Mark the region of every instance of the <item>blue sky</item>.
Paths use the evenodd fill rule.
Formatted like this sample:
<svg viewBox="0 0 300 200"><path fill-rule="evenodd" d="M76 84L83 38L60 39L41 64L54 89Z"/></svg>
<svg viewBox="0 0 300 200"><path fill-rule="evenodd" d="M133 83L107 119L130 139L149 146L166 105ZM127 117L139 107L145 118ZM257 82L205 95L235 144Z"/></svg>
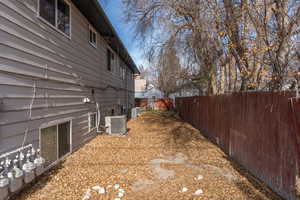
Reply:
<svg viewBox="0 0 300 200"><path fill-rule="evenodd" d="M104 0L100 2L102 6L119 36L128 50L131 56L135 62L137 66L141 65L141 64L145 66L148 64L147 63L143 56L143 51L138 45L139 41L135 41L134 34L134 28L130 25L125 23L124 20L123 15L124 7L122 3L122 0Z"/></svg>

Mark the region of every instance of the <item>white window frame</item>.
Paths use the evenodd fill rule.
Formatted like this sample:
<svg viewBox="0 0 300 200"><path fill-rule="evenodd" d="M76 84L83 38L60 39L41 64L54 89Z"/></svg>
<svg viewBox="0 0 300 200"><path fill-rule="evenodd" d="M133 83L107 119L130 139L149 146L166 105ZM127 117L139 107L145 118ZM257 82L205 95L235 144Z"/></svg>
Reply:
<svg viewBox="0 0 300 200"><path fill-rule="evenodd" d="M119 59L118 66L118 71L119 69L118 74L118 76L121 80L122 78L122 60Z"/></svg>
<svg viewBox="0 0 300 200"><path fill-rule="evenodd" d="M59 154L57 154L57 159L57 160L53 162L53 163L48 166L47 167L45 170L46 171L50 169L54 166L58 164L59 162L63 160L72 153L73 149L73 140L72 135L73 129L72 131L73 124L72 126L73 122L72 119L66 119L68 120L63 120L55 121L48 123L46 124L48 125L42 125L39 129L39 148L42 153L41 139L42 133L42 129L50 128L51 127L56 126L56 130L57 138L58 140L58 127L60 124L69 123L70 125L70 148L69 153L60 158L59 159ZM56 148L57 153L59 152L59 142L57 142L57 150Z"/></svg>
<svg viewBox="0 0 300 200"><path fill-rule="evenodd" d="M98 116L97 112L91 112L90 114L89 112L88 118L88 122L89 132L91 132L97 129ZM90 116L95 115L95 127L91 127L91 121L92 117Z"/></svg>
<svg viewBox="0 0 300 200"><path fill-rule="evenodd" d="M115 63L115 74L118 78L119 76L119 56L116 56L115 60L116 58Z"/></svg>
<svg viewBox="0 0 300 200"><path fill-rule="evenodd" d="M97 48L97 37L98 35L96 29L95 31L95 27L94 29L90 24L89 26L89 34L88 32L89 38L89 42L93 47ZM95 43L91 42L90 39L91 35L90 37L90 32L91 30L94 34L95 32L96 38L95 39Z"/></svg>
<svg viewBox="0 0 300 200"><path fill-rule="evenodd" d="M107 48L111 53L111 58L110 56L111 62L111 64L110 69L112 70L108 70L107 67L106 65L106 71L107 71L113 74L116 72L116 68L115 70L116 66L116 62L117 56L115 55L117 55L108 45ZM112 59L112 55L114 58L115 59Z"/></svg>
<svg viewBox="0 0 300 200"><path fill-rule="evenodd" d="M111 60L111 64L112 64L111 68L111 72L114 73L115 73L116 69L115 70L116 65L115 67L116 63L116 54L112 49L111 51L112 55Z"/></svg>
<svg viewBox="0 0 300 200"><path fill-rule="evenodd" d="M131 76L131 81L135 80L134 79L134 73L131 71L130 70Z"/></svg>
<svg viewBox="0 0 300 200"><path fill-rule="evenodd" d="M125 80L126 78L126 66L122 66L122 80Z"/></svg>
<svg viewBox="0 0 300 200"><path fill-rule="evenodd" d="M69 6L70 18L70 31L69 35L65 33L59 29L58 30L57 23L58 15L57 8L57 4L58 0L55 0L55 25L53 25L46 20L42 17L40 15L40 0L37 0L37 15L38 19L39 19L46 24L59 33L63 35L69 39L71 39L72 35L72 8L71 4L69 0L62 0Z"/></svg>
<svg viewBox="0 0 300 200"><path fill-rule="evenodd" d="M107 47L106 50L106 63L107 61L106 66L106 71L110 72L111 74L112 70L112 66L111 59L111 55L110 58L110 69L108 69L108 58L107 60L108 56L108 52L111 52L111 49Z"/></svg>

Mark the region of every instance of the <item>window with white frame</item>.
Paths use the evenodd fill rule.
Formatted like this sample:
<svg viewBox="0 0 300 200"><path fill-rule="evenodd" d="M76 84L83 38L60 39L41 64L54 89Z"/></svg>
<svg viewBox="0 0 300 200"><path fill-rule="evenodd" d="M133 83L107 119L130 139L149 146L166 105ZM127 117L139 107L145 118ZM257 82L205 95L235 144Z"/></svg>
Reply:
<svg viewBox="0 0 300 200"><path fill-rule="evenodd" d="M118 56L115 60L115 73L118 77L120 73L120 63L119 65L120 61Z"/></svg>
<svg viewBox="0 0 300 200"><path fill-rule="evenodd" d="M90 44L94 46L95 48L97 45L97 34L95 30L96 29L93 29L90 25L89 30L89 40Z"/></svg>
<svg viewBox="0 0 300 200"><path fill-rule="evenodd" d="M62 158L71 152L71 121L61 123L57 124L47 127L43 128L40 129L40 147L42 156L46 159L46 166L49 166L58 160Z"/></svg>
<svg viewBox="0 0 300 200"><path fill-rule="evenodd" d="M121 64L120 69L120 76L122 80L123 78L123 66Z"/></svg>
<svg viewBox="0 0 300 200"><path fill-rule="evenodd" d="M90 113L89 116L89 131L91 131L97 128L97 113Z"/></svg>
<svg viewBox="0 0 300 200"><path fill-rule="evenodd" d="M120 59L118 67L118 70L119 68L118 75L121 79L122 77L122 63Z"/></svg>
<svg viewBox="0 0 300 200"><path fill-rule="evenodd" d="M112 70L113 73L115 69L115 59L116 61L114 52L111 51L111 61L112 65L110 66L112 66L111 70Z"/></svg>
<svg viewBox="0 0 300 200"><path fill-rule="evenodd" d="M39 16L46 21L57 28L60 31L68 36L70 36L70 30L71 26L70 19L71 19L70 12L70 7L69 3L66 2L66 0L39 0Z"/></svg>
<svg viewBox="0 0 300 200"><path fill-rule="evenodd" d="M115 59L114 54L108 47L107 50L107 70L109 71L113 71L113 67L115 63Z"/></svg>
<svg viewBox="0 0 300 200"><path fill-rule="evenodd" d="M121 67L121 76L122 80L125 80L125 67L123 67L125 66Z"/></svg>
<svg viewBox="0 0 300 200"><path fill-rule="evenodd" d="M134 79L134 74L131 70L131 81L135 80Z"/></svg>

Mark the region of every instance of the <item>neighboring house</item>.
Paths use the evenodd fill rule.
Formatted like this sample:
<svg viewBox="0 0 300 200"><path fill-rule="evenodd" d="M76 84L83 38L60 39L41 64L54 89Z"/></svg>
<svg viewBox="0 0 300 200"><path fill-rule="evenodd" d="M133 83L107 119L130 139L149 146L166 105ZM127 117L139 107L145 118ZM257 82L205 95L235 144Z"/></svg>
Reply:
<svg viewBox="0 0 300 200"><path fill-rule="evenodd" d="M161 91L156 88L151 84L149 84L148 85L147 80L143 79L138 75L136 75L135 78L135 98L163 98L163 95Z"/></svg>
<svg viewBox="0 0 300 200"><path fill-rule="evenodd" d="M33 144L35 148L41 148L42 154L47 160L48 166L75 150L95 136L99 117L102 124L105 116L122 114L125 110L129 110L134 104L134 81L133 74L139 73L137 68L100 6L97 0L0 0L0 7L0 154L17 148L23 144Z"/></svg>
<svg viewBox="0 0 300 200"><path fill-rule="evenodd" d="M144 92L145 98L150 98L154 99L163 98L164 96L162 92L158 89L156 88L152 85L150 85L145 93Z"/></svg>
<svg viewBox="0 0 300 200"><path fill-rule="evenodd" d="M199 90L197 89L188 88L184 89L184 88L179 91L179 92L171 94L170 97L170 98L174 99L178 97L186 97L199 96Z"/></svg>

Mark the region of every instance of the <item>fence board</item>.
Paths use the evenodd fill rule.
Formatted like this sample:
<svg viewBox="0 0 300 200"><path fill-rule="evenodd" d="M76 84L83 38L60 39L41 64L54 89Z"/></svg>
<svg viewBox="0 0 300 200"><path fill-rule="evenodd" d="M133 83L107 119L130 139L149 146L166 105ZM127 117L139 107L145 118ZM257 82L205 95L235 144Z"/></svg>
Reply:
<svg viewBox="0 0 300 200"><path fill-rule="evenodd" d="M293 99L294 94L286 93L250 92L252 93L236 93L229 95L180 98L176 98L176 108L179 112L183 120L187 121L197 128L207 137L212 141L219 145L222 150L252 173L255 176L264 182L277 193L286 199L291 200L296 200L295 182L297 173L297 161L300 161L300 100Z"/></svg>

